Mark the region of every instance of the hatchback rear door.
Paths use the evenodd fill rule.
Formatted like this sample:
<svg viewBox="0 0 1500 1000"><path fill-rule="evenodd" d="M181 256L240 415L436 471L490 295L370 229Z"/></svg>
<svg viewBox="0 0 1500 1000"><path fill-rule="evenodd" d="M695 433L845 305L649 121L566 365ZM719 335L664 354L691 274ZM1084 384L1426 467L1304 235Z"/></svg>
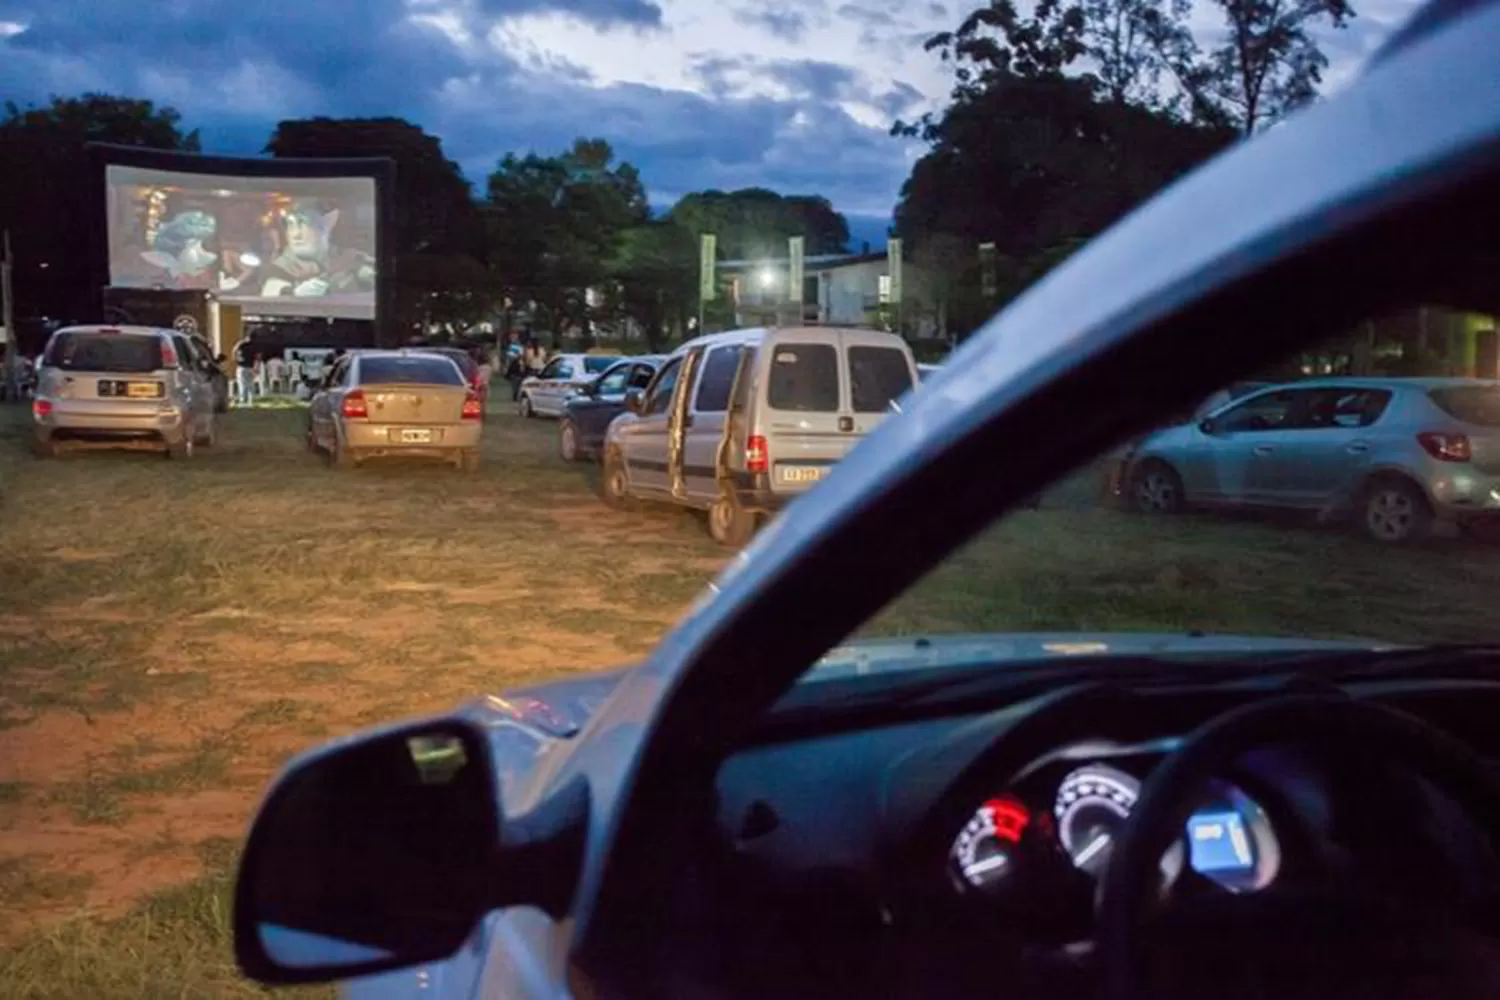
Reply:
<svg viewBox="0 0 1500 1000"><path fill-rule="evenodd" d="M121 331L99 328L58 331L49 342L44 358L44 370L38 389L38 394L67 402L71 409L95 409L102 413L124 409L134 411L144 406L155 406L167 396L169 375L162 336L154 333Z"/></svg>

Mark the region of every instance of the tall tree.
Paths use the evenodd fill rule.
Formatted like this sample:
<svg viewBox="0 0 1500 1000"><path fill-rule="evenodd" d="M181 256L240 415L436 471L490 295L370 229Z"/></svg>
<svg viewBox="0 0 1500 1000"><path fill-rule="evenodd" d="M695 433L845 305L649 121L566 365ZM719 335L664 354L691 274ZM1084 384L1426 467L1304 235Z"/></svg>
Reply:
<svg viewBox="0 0 1500 1000"><path fill-rule="evenodd" d="M650 351L659 351L667 344L672 333L681 331L695 308L698 276L697 236L669 218L646 222L625 231L612 268L619 312L640 326Z"/></svg>
<svg viewBox="0 0 1500 1000"><path fill-rule="evenodd" d="M16 259L15 314L18 319L43 316L66 319L94 316L100 307L92 250L103 240L91 195L103 179L93 175L85 145L94 142L193 152L199 151L198 132L183 130L181 115L172 107L158 107L151 101L91 93L74 98L54 97L43 107L21 107L7 101L0 127L0 226L11 231Z"/></svg>
<svg viewBox="0 0 1500 1000"><path fill-rule="evenodd" d="M1328 60L1310 30L1321 23L1342 29L1355 14L1348 0L1209 0L1222 16L1225 30L1223 42L1203 48L1183 23L1154 23L1150 32L1163 61L1189 99L1194 116L1212 125L1232 127L1247 136L1314 100Z"/></svg>
<svg viewBox="0 0 1500 1000"><path fill-rule="evenodd" d="M339 119L323 117L279 122L265 149L276 158L388 157L396 163L394 231L380 236L391 241L396 263L394 304L395 316L388 319L390 329L410 332L430 316L435 301L443 300L440 311L456 315L462 303L478 303L474 281L475 263L484 261L485 239L482 217L459 167L445 156L439 139L413 124L397 118ZM472 319L482 318L482 308Z"/></svg>
<svg viewBox="0 0 1500 1000"><path fill-rule="evenodd" d="M711 190L686 195L669 211L669 217L693 234L712 233L716 235L720 254L727 259L748 259L785 256L789 237L800 235L805 239L805 252L809 255L840 253L846 250L849 238L847 220L822 196L784 196L764 188L751 188L730 192Z"/></svg>
<svg viewBox="0 0 1500 1000"><path fill-rule="evenodd" d="M487 213L490 226L491 263L505 292L510 298L534 303L543 314L542 319L558 338L568 328L577 328L589 337L595 313L587 293L606 288L625 232L647 221L649 210L638 171L627 162L616 163L610 145L601 139L578 139L569 151L554 157L507 155L488 179Z"/></svg>

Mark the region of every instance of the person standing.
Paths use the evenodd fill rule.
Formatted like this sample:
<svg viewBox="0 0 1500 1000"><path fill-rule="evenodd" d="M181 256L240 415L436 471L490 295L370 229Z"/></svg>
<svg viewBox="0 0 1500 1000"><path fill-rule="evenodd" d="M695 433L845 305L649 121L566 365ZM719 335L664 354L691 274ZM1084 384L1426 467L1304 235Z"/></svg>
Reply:
<svg viewBox="0 0 1500 1000"><path fill-rule="evenodd" d="M267 362L267 374L269 391L274 394L281 394L284 390L283 386L284 362L282 357L278 354L273 354Z"/></svg>
<svg viewBox="0 0 1500 1000"><path fill-rule="evenodd" d="M236 401L239 405L250 406L253 400L253 370L255 355L254 333L250 332L235 346L234 357L236 372Z"/></svg>
<svg viewBox="0 0 1500 1000"><path fill-rule="evenodd" d="M493 376L494 368L491 356L486 350L479 353L478 375L479 385L479 394L482 402L488 402L489 389Z"/></svg>
<svg viewBox="0 0 1500 1000"><path fill-rule="evenodd" d="M292 351L289 355L287 366L287 380L290 393L297 399L301 399L304 379L304 370L303 363L298 352Z"/></svg>
<svg viewBox="0 0 1500 1000"><path fill-rule="evenodd" d="M266 394L266 364L263 354L257 353L254 358L253 365L253 382L255 395L263 398Z"/></svg>

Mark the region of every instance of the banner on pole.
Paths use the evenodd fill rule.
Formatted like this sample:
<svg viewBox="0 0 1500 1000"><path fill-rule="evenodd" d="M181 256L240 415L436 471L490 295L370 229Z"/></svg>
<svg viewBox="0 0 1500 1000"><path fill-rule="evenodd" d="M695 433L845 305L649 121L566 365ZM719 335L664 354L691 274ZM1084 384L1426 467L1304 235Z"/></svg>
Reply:
<svg viewBox="0 0 1500 1000"><path fill-rule="evenodd" d="M716 234L706 233L701 235L700 246L700 300L705 302L716 300Z"/></svg>
<svg viewBox="0 0 1500 1000"><path fill-rule="evenodd" d="M805 239L801 236L793 236L788 239L789 262L788 276L788 301L798 304L804 303L805 268L804 253Z"/></svg>
<svg viewBox="0 0 1500 1000"><path fill-rule="evenodd" d="M890 300L892 304L898 304L902 302L903 292L903 246L901 238L893 238L888 241L887 253L890 282Z"/></svg>
<svg viewBox="0 0 1500 1000"><path fill-rule="evenodd" d="M986 297L994 297L997 293L997 248L994 242L985 242L978 246L981 270L981 293Z"/></svg>

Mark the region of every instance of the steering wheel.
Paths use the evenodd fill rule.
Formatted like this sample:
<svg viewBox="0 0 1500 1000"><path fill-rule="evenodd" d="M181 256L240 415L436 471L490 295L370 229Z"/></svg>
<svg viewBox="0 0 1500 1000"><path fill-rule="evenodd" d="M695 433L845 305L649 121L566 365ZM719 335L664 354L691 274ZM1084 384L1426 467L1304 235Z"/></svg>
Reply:
<svg viewBox="0 0 1500 1000"><path fill-rule="evenodd" d="M1115 845L1097 894L1097 966L1103 1000L1199 996L1291 997L1440 998L1500 996L1500 943L1479 930L1457 902L1441 906L1346 888L1308 891L1268 889L1242 896L1225 894L1174 902L1160 910L1160 859L1180 834L1201 788L1246 752L1260 746L1293 741L1315 748L1352 748L1406 764L1450 796L1495 844L1500 846L1500 788L1483 759L1441 731L1403 712L1337 695L1302 695L1277 698L1228 711L1202 726L1151 772Z"/></svg>

